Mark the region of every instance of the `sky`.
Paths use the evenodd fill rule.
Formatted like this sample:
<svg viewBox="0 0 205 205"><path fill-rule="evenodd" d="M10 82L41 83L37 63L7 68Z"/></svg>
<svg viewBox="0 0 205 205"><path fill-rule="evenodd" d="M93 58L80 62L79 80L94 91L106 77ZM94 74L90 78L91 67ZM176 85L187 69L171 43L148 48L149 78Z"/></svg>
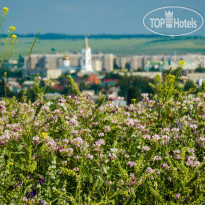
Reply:
<svg viewBox="0 0 205 205"><path fill-rule="evenodd" d="M6 22L3 27L3 31L7 31L9 26L11 25L16 27L16 33L24 34L33 33L37 33L41 30L44 33L80 34L84 35L97 34L153 34L143 26L143 17L150 11L157 8L167 6L181 6L193 9L200 13L205 18L205 0L1 0L0 7L8 7L9 11ZM200 30L194 33L196 35L205 35L205 25Z"/></svg>

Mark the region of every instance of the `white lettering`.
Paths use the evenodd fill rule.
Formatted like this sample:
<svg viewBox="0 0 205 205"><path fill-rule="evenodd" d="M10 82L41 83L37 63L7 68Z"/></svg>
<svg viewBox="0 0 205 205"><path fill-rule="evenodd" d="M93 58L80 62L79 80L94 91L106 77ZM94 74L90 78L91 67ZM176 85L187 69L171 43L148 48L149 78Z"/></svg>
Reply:
<svg viewBox="0 0 205 205"><path fill-rule="evenodd" d="M160 26L160 19L158 18L156 18L154 24L156 28L159 28Z"/></svg>
<svg viewBox="0 0 205 205"><path fill-rule="evenodd" d="M192 28L192 21L188 21L187 24L187 28Z"/></svg>
<svg viewBox="0 0 205 205"><path fill-rule="evenodd" d="M197 28L197 21L194 21L193 17L192 20L192 26L193 28Z"/></svg>
<svg viewBox="0 0 205 205"><path fill-rule="evenodd" d="M177 18L174 18L174 28L178 27L179 29L180 23L179 18L175 19Z"/></svg>
<svg viewBox="0 0 205 205"><path fill-rule="evenodd" d="M180 21L180 28L184 28L185 22L184 21Z"/></svg>
<svg viewBox="0 0 205 205"><path fill-rule="evenodd" d="M151 24L152 29L153 27L154 18L150 18Z"/></svg>

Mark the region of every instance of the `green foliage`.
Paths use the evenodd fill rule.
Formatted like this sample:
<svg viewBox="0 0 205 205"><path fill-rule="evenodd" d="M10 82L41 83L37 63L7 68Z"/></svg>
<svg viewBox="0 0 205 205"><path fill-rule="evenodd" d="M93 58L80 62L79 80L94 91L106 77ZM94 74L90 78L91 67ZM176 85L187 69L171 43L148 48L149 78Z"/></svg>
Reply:
<svg viewBox="0 0 205 205"><path fill-rule="evenodd" d="M123 76L118 76L119 81L118 85L120 86L120 90L119 95L122 96L126 99L129 105L131 103L133 98L138 102L142 99L141 94L144 93L153 93L152 89L148 86L148 82L153 82L150 79L138 76L127 76L126 74Z"/></svg>
<svg viewBox="0 0 205 205"><path fill-rule="evenodd" d="M205 73L205 68L200 68L202 67L195 69L195 72Z"/></svg>
<svg viewBox="0 0 205 205"><path fill-rule="evenodd" d="M154 83L150 84L154 90L153 99L148 98L148 94L143 94L140 108L137 102L128 106L113 105L111 101L107 102L105 95L100 94L99 98L95 103L91 98L91 94L82 95L72 78L68 76L69 81L76 95L75 97L66 96L58 100L45 101L42 97L46 91L43 82L47 85L51 85L53 80L36 78L34 88L36 96L34 103L28 102L24 91L21 103L14 98L0 100L0 163L1 167L0 174L0 202L9 204L16 203L36 204L46 202L50 204L144 204L150 205L155 204L203 204L205 197L205 181L204 172L205 168L204 119L204 87L196 97L188 97L189 91L184 91L183 87L179 87L182 78L168 73L162 80L160 76L156 76Z"/></svg>
<svg viewBox="0 0 205 205"><path fill-rule="evenodd" d="M72 88L76 95L80 96L81 93L80 92L78 88L77 87L77 86L74 81L70 75L67 76L67 77L70 84L71 84Z"/></svg>

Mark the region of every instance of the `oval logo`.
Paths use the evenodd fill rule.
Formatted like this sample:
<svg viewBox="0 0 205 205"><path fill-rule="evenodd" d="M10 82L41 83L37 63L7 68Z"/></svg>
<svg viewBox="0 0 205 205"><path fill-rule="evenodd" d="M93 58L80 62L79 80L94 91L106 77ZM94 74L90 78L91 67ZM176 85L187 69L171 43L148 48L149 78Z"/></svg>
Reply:
<svg viewBox="0 0 205 205"><path fill-rule="evenodd" d="M196 11L192 9L184 7L173 6L170 6L166 7L162 7L151 11L144 16L143 21L144 26L150 31L156 34L167 36L181 36L190 34L195 32L200 29L203 25L204 24L204 20L201 14L200 14Z"/></svg>

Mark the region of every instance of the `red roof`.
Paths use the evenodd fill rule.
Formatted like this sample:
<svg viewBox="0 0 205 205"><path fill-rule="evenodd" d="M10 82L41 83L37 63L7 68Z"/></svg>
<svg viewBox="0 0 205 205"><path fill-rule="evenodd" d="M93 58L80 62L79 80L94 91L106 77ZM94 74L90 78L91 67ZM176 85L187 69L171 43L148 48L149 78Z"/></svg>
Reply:
<svg viewBox="0 0 205 205"><path fill-rule="evenodd" d="M90 83L93 84L91 83L97 84L101 84L101 80L96 76L95 75L91 75L91 77L90 75L88 79L89 83Z"/></svg>
<svg viewBox="0 0 205 205"><path fill-rule="evenodd" d="M64 90L64 86L60 85L55 85L53 88L56 90L63 91Z"/></svg>
<svg viewBox="0 0 205 205"><path fill-rule="evenodd" d="M110 82L114 82L117 83L118 81L118 79L104 79L104 81L103 79L104 83Z"/></svg>

